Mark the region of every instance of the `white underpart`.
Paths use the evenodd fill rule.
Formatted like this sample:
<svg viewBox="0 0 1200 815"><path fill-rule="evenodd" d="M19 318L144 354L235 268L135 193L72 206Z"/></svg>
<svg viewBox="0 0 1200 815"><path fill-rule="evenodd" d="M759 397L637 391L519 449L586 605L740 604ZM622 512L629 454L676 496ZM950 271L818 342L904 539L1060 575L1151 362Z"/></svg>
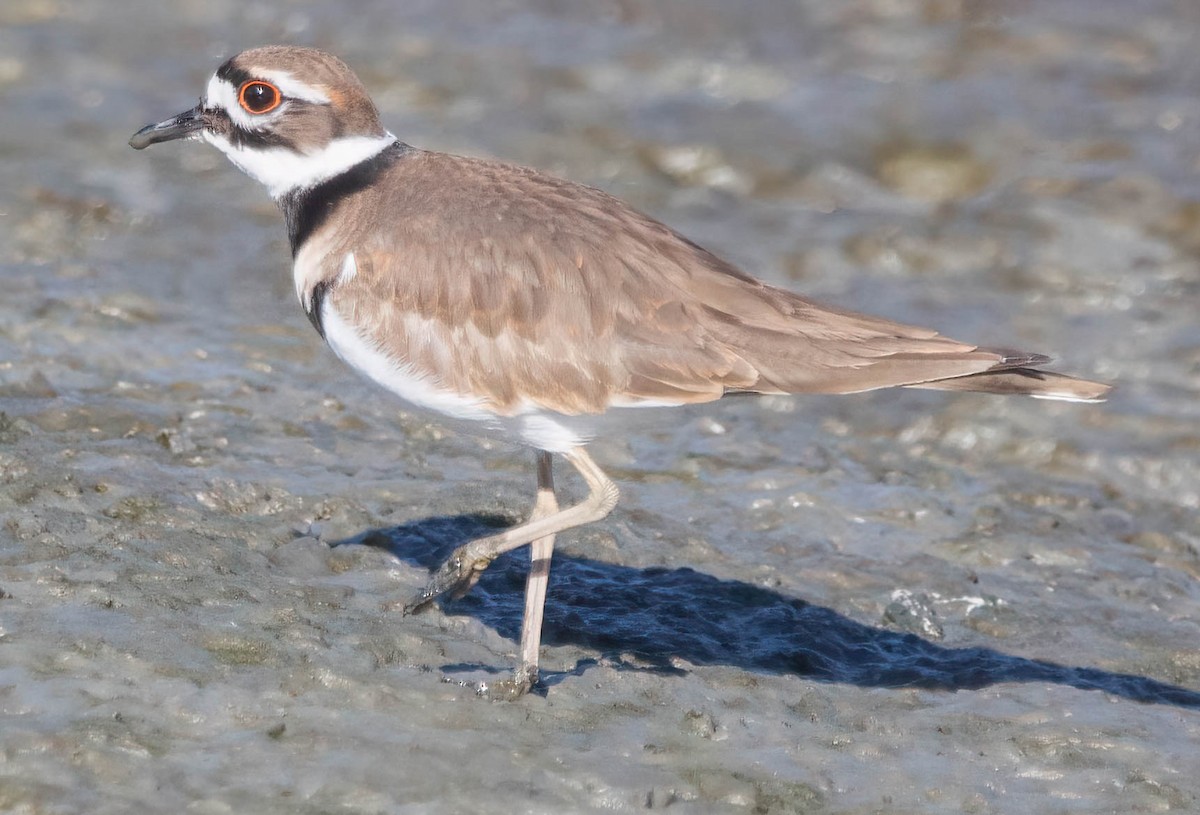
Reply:
<svg viewBox="0 0 1200 815"><path fill-rule="evenodd" d="M647 408L670 407L679 407L688 403L679 400L641 398L618 395L609 402L609 407L622 408Z"/></svg>
<svg viewBox="0 0 1200 815"><path fill-rule="evenodd" d="M450 392L414 370L411 365L399 360L392 359L342 317L327 299L322 305L321 322L328 343L337 356L361 373L416 406L438 412L453 418L487 422L495 417L481 406L481 401Z"/></svg>
<svg viewBox="0 0 1200 815"><path fill-rule="evenodd" d="M264 149L234 145L224 136L205 130L203 134L204 139L218 148L240 169L267 187L272 198L278 198L294 190L308 188L344 172L381 152L397 140L391 133L375 137L354 136L337 139L309 153L299 153L287 148L279 147Z"/></svg>
<svg viewBox="0 0 1200 815"><path fill-rule="evenodd" d="M585 417L569 417L547 411L533 410L506 421L505 425L515 425L514 430L522 441L540 450L553 453L562 453L585 444L595 435L591 422Z"/></svg>
<svg viewBox="0 0 1200 815"><path fill-rule="evenodd" d="M383 352L376 343L364 336L338 313L330 300L322 303L321 322L327 342L336 355L357 371L417 408L434 412L443 417L468 423L468 430L524 443L549 452L563 452L586 443L593 434L589 432L590 418L565 416L529 405L508 416L497 414L487 408L482 400L450 391L431 378L420 374L410 365Z"/></svg>
<svg viewBox="0 0 1200 815"><path fill-rule="evenodd" d="M325 259L331 256L335 246L337 236L326 230L319 230L308 238L298 249L293 265L293 279L296 293L299 301L306 313L310 310L310 298L313 288L326 277Z"/></svg>
<svg viewBox="0 0 1200 815"><path fill-rule="evenodd" d="M353 252L348 252L344 258L340 273L337 279L338 284L344 284L354 279L357 274L357 263Z"/></svg>

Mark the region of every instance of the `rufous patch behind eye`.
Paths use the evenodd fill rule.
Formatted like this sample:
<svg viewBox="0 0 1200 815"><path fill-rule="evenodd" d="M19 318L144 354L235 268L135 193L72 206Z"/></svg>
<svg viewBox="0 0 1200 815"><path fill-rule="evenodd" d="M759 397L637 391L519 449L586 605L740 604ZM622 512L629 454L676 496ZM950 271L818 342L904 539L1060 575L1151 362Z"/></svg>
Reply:
<svg viewBox="0 0 1200 815"><path fill-rule="evenodd" d="M248 80L239 88L238 101L242 108L251 114L264 114L276 108L282 101L282 95L277 87L271 83L260 80Z"/></svg>

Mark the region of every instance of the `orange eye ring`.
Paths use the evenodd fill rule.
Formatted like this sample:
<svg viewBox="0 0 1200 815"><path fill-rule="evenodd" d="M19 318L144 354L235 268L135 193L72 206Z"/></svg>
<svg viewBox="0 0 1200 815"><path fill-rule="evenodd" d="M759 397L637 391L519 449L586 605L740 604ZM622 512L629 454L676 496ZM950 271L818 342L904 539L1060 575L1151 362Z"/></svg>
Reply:
<svg viewBox="0 0 1200 815"><path fill-rule="evenodd" d="M260 80L248 80L239 88L238 101L241 107L249 113L259 115L267 113L275 109L281 104L283 97L278 88L273 84Z"/></svg>

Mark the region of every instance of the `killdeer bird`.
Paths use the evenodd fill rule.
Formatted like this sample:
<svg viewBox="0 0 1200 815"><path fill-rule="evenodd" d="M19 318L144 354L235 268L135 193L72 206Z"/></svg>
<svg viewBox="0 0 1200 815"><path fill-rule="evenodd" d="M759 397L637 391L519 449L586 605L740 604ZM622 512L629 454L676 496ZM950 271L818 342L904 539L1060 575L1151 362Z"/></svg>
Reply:
<svg viewBox="0 0 1200 815"><path fill-rule="evenodd" d="M618 489L584 450L604 414L712 401L730 393L843 394L892 387L1015 394L1083 402L1102 401L1109 386L1040 370L1047 356L986 348L945 338L931 330L830 307L760 282L668 228L602 191L517 166L409 147L384 128L368 93L353 72L337 57L311 48L276 46L246 50L218 68L197 107L138 131L129 142L135 149L180 138L201 138L266 187L284 214L293 257L295 290L307 317L339 358L407 402L485 433L536 449L537 493L530 520L506 531L471 541L458 548L405 610L418 611L442 595L462 596L497 555L532 544L518 669L499 691L517 696L536 682L543 607L555 535L606 516L617 503ZM554 453L573 465L590 488L583 502L562 509L556 501L552 472Z"/></svg>

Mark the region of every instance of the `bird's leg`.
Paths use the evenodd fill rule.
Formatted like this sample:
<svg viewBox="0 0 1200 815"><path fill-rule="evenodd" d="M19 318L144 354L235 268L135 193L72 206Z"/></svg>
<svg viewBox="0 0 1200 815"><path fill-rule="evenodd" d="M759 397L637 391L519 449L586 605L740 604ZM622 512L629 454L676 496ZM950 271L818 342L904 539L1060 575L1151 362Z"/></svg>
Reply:
<svg viewBox="0 0 1200 815"><path fill-rule="evenodd" d="M482 573L497 556L523 545L553 536L559 532L601 519L607 515L617 503L619 493L616 486L595 463L582 447L575 447L562 454L579 472L589 487L589 496L577 504L541 517L534 517L525 523L497 534L473 540L455 550L450 557L433 575L429 583L405 607L404 614L421 611L442 595L449 594L453 597L461 597L477 582Z"/></svg>
<svg viewBox="0 0 1200 815"><path fill-rule="evenodd" d="M514 699L526 693L537 682L542 623L555 536L551 534L531 541L530 569L527 576L524 612L520 644L520 661L511 679L495 683L487 691L491 698ZM530 522L554 515L559 509L554 489L551 454L539 450L537 461L537 495Z"/></svg>

